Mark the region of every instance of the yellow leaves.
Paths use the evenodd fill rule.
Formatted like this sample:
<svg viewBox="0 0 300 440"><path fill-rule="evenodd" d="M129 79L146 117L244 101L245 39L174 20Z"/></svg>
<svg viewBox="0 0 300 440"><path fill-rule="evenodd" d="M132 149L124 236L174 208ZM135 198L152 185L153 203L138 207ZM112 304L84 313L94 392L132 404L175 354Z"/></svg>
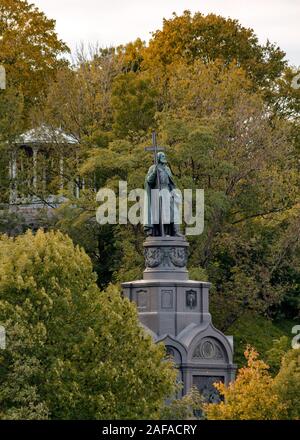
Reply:
<svg viewBox="0 0 300 440"><path fill-rule="evenodd" d="M139 70L144 57L145 47L145 43L139 38L132 42L129 43L124 46L122 45L117 48L117 52L118 56L125 67L126 71L133 71L135 72Z"/></svg>
<svg viewBox="0 0 300 440"><path fill-rule="evenodd" d="M173 63L180 59L184 59L186 63L191 63L196 59L202 59L205 63L221 60L224 66L234 63L249 73L249 77L253 78L262 83L266 76L277 77L284 67L284 53L272 45L260 46L252 29L247 29L241 26L238 21L211 14L205 16L199 12L192 15L190 11L186 11L180 16L174 14L172 18L163 22L163 29L156 31L150 41L148 50L144 51L144 61L142 65L147 68L165 66ZM264 56L268 52L268 57Z"/></svg>
<svg viewBox="0 0 300 440"><path fill-rule="evenodd" d="M247 361L247 366L239 370L235 381L227 386L223 384L215 384L216 387L224 398L224 402L219 405L211 404L206 404L204 407L206 414L209 419L266 419L280 419L285 418L287 406L276 391L274 384L274 380L268 372L268 365L258 358L258 354L253 348L247 347L245 354Z"/></svg>
<svg viewBox="0 0 300 440"><path fill-rule="evenodd" d="M198 117L216 112L223 112L229 109L240 94L242 90L249 90L250 84L242 70L234 65L228 65L225 70L223 65L217 62L204 63L202 60L197 60L191 65L187 65L183 62L177 62L170 66L169 81L169 103L172 109L180 108L187 109L196 113Z"/></svg>
<svg viewBox="0 0 300 440"><path fill-rule="evenodd" d="M25 102L33 101L47 85L49 78L53 77L54 72L60 66L66 63L57 57L69 49L62 41L58 39L55 30L55 21L47 19L45 15L32 5L27 2L16 0L2 0L0 7L0 21L1 37L0 44L1 48L0 53L0 63L4 65L7 71L7 75L8 83L20 87L25 97Z"/></svg>

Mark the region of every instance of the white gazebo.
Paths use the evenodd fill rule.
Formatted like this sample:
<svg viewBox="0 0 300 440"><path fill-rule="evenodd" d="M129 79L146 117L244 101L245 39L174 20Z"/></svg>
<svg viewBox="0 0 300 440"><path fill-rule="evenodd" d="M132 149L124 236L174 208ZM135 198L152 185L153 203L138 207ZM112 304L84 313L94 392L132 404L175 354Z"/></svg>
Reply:
<svg viewBox="0 0 300 440"><path fill-rule="evenodd" d="M46 190L47 174L47 166L50 160L49 153L51 147L56 149L59 159L57 164L59 176L59 189L62 190L65 184L64 172L65 164L65 159L73 152L78 140L74 137L66 133L61 129L42 125L37 128L32 129L25 132L16 139L11 149L9 168L10 186L9 205L39 205L45 202L52 203L59 198L57 194L47 194ZM20 180L23 168L22 155L25 155L31 168L30 175L26 182L20 182ZM38 187L45 188L43 201L38 195ZM79 182L74 181L74 189L75 193L79 198ZM39 163L43 159L42 172L38 173ZM32 188L31 194L26 194L26 188ZM22 190L19 189L21 184Z"/></svg>

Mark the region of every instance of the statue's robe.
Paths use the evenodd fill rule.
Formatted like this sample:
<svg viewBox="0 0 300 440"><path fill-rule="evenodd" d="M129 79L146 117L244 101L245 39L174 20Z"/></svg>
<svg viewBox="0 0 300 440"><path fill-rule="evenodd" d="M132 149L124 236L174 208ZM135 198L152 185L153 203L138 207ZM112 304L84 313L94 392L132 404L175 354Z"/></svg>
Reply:
<svg viewBox="0 0 300 440"><path fill-rule="evenodd" d="M176 187L170 168L159 163L158 167L160 182L160 188L158 187L157 170L156 166L152 165L149 169L145 179L145 196L146 200L144 202L144 226L146 230L148 229L158 228L159 222L159 197L154 197L154 193L151 194L151 190L156 189L156 190L161 189L160 193L161 201L161 219L163 224L166 225L177 223L176 219L178 219L178 207L176 201L174 201L174 190Z"/></svg>

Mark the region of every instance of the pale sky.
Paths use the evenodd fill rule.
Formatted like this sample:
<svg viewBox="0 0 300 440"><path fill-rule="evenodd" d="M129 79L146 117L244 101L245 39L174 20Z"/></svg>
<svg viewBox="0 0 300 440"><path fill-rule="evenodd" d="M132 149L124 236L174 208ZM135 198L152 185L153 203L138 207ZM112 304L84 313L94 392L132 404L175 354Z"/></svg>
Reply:
<svg viewBox="0 0 300 440"><path fill-rule="evenodd" d="M199 11L206 14L212 12L226 17L237 18L243 26L253 28L261 43L265 43L267 39L278 44L287 54L287 58L292 65L300 66L300 0L294 0L29 0L44 12L48 17L56 20L57 24L56 28L59 35L73 50L81 43L98 43L103 47L119 44L124 44L139 37L144 40L148 41L153 31L162 27L162 19L171 17L173 11L180 15L186 8L194 12Z"/></svg>

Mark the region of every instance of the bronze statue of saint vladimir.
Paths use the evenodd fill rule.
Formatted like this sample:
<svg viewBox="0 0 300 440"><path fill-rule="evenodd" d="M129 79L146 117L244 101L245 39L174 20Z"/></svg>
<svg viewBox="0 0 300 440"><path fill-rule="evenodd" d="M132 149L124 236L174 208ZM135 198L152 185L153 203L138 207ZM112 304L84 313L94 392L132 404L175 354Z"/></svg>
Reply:
<svg viewBox="0 0 300 440"><path fill-rule="evenodd" d="M150 167L145 179L145 188L146 194L144 222L145 231L147 235L158 236L182 236L179 229L180 217L181 194L176 188L171 171L167 164L166 156L164 152L158 152L156 155L156 163Z"/></svg>

